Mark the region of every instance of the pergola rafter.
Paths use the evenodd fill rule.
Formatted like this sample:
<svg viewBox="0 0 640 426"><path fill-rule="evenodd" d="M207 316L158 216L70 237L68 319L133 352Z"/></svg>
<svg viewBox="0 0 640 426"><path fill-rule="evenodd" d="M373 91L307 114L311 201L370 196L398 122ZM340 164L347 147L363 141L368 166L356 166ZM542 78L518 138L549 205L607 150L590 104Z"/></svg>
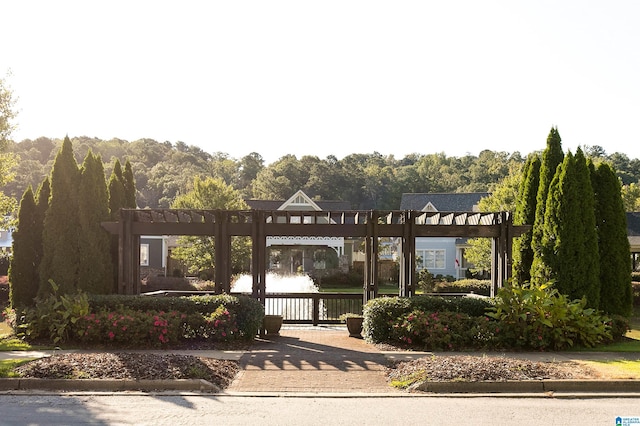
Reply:
<svg viewBox="0 0 640 426"><path fill-rule="evenodd" d="M298 236L353 237L365 239L365 258L364 301L375 298L378 292L378 250L377 237L401 238L399 295L404 296L415 295L415 238L420 237L477 237L492 238L492 296L511 273L511 261L512 239L531 229L530 225L513 226L510 212L430 212L406 210L331 211L206 210L190 209L121 209L119 222L103 222L103 227L113 234L119 235L118 289L121 294L140 294L139 244L141 235L171 235L214 236L216 249L215 268L216 293L230 292L231 270L231 236L247 236L252 238L252 258L253 296L264 303L266 271L267 236Z"/></svg>

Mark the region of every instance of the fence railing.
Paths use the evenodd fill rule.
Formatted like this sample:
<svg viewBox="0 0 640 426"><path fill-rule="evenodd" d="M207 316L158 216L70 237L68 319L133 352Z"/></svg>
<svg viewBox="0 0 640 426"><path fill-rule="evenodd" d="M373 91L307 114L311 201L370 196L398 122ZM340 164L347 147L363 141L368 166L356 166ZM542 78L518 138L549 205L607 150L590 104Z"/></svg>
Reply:
<svg viewBox="0 0 640 426"><path fill-rule="evenodd" d="M314 325L325 324L337 324L342 322L340 318L345 313L362 314L363 302L363 293L321 293L265 293L265 314L274 315L282 315L284 324L310 324ZM148 296L181 296L214 294L213 292L205 291L161 290L144 294ZM235 294L245 294L243 293L231 293Z"/></svg>
<svg viewBox="0 0 640 426"><path fill-rule="evenodd" d="M265 298L265 313L271 315L282 315L284 324L336 324L341 322L340 316L347 313L362 314L363 298L362 293L266 293Z"/></svg>

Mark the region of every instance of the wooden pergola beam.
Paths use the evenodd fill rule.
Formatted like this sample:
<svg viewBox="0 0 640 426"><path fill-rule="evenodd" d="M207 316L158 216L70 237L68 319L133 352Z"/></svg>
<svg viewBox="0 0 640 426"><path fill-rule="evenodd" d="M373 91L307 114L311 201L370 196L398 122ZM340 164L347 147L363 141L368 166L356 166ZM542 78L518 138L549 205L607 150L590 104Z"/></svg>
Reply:
<svg viewBox="0 0 640 426"><path fill-rule="evenodd" d="M101 225L111 233L119 236L118 292L124 294L140 294L139 244L141 235L172 235L213 236L215 240L216 256L215 280L217 293L229 292L231 276L231 237L236 236L247 236L252 238L252 256L253 296L264 303L266 284L266 237L271 236L294 236L354 237L365 239L365 257L364 302L378 295L378 238L384 237L401 238L399 295L410 297L414 295L416 287L415 266L415 240L420 237L472 237L492 238L492 296L511 275L512 238L517 237L531 229L530 225L513 226L510 212L484 213L468 212L376 211L299 211L151 209L121 209L119 222L106 222Z"/></svg>

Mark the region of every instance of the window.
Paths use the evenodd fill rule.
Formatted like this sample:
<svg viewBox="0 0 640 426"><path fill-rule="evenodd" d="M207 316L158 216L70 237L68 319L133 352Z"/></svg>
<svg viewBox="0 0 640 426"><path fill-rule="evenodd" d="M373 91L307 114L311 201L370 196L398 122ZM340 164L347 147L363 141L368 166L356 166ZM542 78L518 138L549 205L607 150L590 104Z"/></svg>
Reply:
<svg viewBox="0 0 640 426"><path fill-rule="evenodd" d="M149 244L140 244L140 265L143 266L149 266Z"/></svg>
<svg viewBox="0 0 640 426"><path fill-rule="evenodd" d="M445 249L438 249L436 250L417 250L416 253L417 261L416 261L418 269L426 269L430 270L439 269L445 269L446 262L445 261Z"/></svg>

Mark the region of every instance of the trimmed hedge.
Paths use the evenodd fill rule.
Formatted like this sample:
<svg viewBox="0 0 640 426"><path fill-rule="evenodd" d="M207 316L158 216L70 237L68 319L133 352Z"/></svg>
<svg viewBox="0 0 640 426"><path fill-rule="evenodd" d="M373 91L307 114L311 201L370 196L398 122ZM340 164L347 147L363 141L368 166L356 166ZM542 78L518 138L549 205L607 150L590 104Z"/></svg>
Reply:
<svg viewBox="0 0 640 426"><path fill-rule="evenodd" d="M439 293L471 293L484 296L490 296L491 286L491 280L464 279L452 282L439 282L435 284L434 292Z"/></svg>
<svg viewBox="0 0 640 426"><path fill-rule="evenodd" d="M388 341L394 333L393 326L397 319L415 310L427 312L447 312L460 313L475 317L485 315L486 310L492 306L492 300L485 298L428 296L424 295L411 298L397 297L383 297L370 300L363 307L364 320L363 325L363 337L368 341L375 343Z"/></svg>
<svg viewBox="0 0 640 426"><path fill-rule="evenodd" d="M125 295L89 295L90 311L95 312L103 310L116 311L120 308L138 311L161 311L168 312L175 311L189 315L199 313L205 315L212 314L223 304L236 318L241 336L248 339L254 338L261 326L264 315L264 308L259 301L244 295L235 296L225 294L221 295L186 296L176 297L129 296Z"/></svg>

